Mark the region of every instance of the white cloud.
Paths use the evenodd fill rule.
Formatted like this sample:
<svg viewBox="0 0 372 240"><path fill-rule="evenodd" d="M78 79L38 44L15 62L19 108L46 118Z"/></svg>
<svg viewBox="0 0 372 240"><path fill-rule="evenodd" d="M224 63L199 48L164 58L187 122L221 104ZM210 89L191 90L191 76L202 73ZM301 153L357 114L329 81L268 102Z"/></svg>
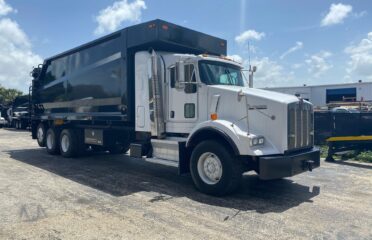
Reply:
<svg viewBox="0 0 372 240"><path fill-rule="evenodd" d="M124 21L133 22L138 22L141 20L142 10L147 8L144 0L135 0L129 4L127 0L115 1L111 6L101 10L95 20L98 24L98 25L94 32L97 35L99 35L111 32L117 30Z"/></svg>
<svg viewBox="0 0 372 240"><path fill-rule="evenodd" d="M303 42L297 41L299 42L296 42L295 46L292 47L285 52L280 56L280 59L283 59L288 55L303 48Z"/></svg>
<svg viewBox="0 0 372 240"><path fill-rule="evenodd" d="M290 71L275 61L267 57L260 58L256 58L251 61L251 65L257 67L257 70L254 75L254 87L257 88L275 87L282 86L287 86L295 84L295 73L292 71ZM245 59L239 55L231 55L227 56L237 62L241 63L244 67L244 69L249 69L249 60ZM244 72L244 73L248 79L247 72Z"/></svg>
<svg viewBox="0 0 372 240"><path fill-rule="evenodd" d="M330 7L330 9L326 16L322 19L321 24L321 26L328 26L338 24L343 22L345 18L347 18L352 11L352 7L351 5L347 5L340 3L336 4L332 4Z"/></svg>
<svg viewBox="0 0 372 240"><path fill-rule="evenodd" d="M0 16L4 16L8 14L8 13L15 12L17 11L14 9L9 5L4 1L6 0L0 0Z"/></svg>
<svg viewBox="0 0 372 240"><path fill-rule="evenodd" d="M257 88L273 87L282 86L287 86L293 84L294 80L294 71L287 71L283 66L267 57L263 57L261 58L256 58L251 61L251 65L257 67L257 71L254 74L254 87ZM244 69L249 69L249 60L245 59L239 55L231 55L227 56L237 62L241 63L244 67ZM244 72L244 73L248 79L247 72Z"/></svg>
<svg viewBox="0 0 372 240"><path fill-rule="evenodd" d="M42 63L42 58L36 54L32 52L30 40L17 23L7 18L0 19L0 84L5 87L16 88L27 93L30 82L29 72L32 70L32 67Z"/></svg>
<svg viewBox="0 0 372 240"><path fill-rule="evenodd" d="M362 11L358 13L355 13L354 12L353 17L359 19L357 18L361 18L367 15L367 11Z"/></svg>
<svg viewBox="0 0 372 240"><path fill-rule="evenodd" d="M369 32L366 38L362 39L358 44L351 45L345 49L345 53L349 54L350 56L349 66L347 70L348 74L358 77L365 78L372 81L372 32Z"/></svg>
<svg viewBox="0 0 372 240"><path fill-rule="evenodd" d="M302 67L303 65L304 64L296 63L294 64L292 64L291 68L294 69L298 69Z"/></svg>
<svg viewBox="0 0 372 240"><path fill-rule="evenodd" d="M259 41L260 40L264 37L265 37L265 33L263 32L258 32L254 30L248 30L235 37L235 41L238 43L242 44L248 41L249 40L255 40Z"/></svg>
<svg viewBox="0 0 372 240"><path fill-rule="evenodd" d="M286 70L283 66L272 60L267 57L264 57L260 59L255 59L251 62L253 66L257 66L257 70L254 76L254 87L260 88L269 87L285 86L293 84L294 79L294 73L286 71Z"/></svg>
<svg viewBox="0 0 372 240"><path fill-rule="evenodd" d="M333 66L328 60L332 55L333 54L327 51L322 51L318 53L311 56L305 61L308 65L308 72L312 74L313 76L317 78L324 74L327 71L333 67Z"/></svg>

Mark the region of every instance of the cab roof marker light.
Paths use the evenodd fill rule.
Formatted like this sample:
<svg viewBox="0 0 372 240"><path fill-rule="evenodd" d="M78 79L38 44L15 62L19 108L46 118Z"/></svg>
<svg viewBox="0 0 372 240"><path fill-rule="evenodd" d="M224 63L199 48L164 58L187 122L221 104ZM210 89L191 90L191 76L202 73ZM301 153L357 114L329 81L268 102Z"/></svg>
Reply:
<svg viewBox="0 0 372 240"><path fill-rule="evenodd" d="M219 57L219 58L224 60L236 62L234 60L226 56L222 55L220 56Z"/></svg>

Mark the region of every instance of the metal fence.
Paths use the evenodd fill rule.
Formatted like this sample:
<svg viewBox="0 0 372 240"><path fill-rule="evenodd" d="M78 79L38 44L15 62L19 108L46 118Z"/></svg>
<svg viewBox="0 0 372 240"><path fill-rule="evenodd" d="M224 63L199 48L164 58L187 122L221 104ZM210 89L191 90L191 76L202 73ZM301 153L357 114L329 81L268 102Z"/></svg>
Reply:
<svg viewBox="0 0 372 240"><path fill-rule="evenodd" d="M315 144L320 145L326 143L326 139L330 137L343 136L351 136L372 135L372 112L352 113L343 113L321 112L315 112L314 117L314 124Z"/></svg>

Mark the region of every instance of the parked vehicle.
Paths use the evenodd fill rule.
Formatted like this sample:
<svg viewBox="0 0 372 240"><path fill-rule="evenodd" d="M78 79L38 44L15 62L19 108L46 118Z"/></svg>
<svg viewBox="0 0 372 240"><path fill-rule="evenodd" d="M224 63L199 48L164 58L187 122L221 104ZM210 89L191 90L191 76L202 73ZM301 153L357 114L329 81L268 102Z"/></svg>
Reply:
<svg viewBox="0 0 372 240"><path fill-rule="evenodd" d="M226 41L215 37L160 20L155 20L127 28L45 60L43 64L33 70L32 103L32 137L51 154L60 154L64 157L74 157L87 148L107 150L111 153L124 153L130 149L130 156L177 167L180 174L190 173L197 189L207 194L223 195L234 191L239 185L243 172L255 170L262 179L274 179L292 176L319 167L319 150L313 147L313 107L311 103L290 95L250 88L242 76L242 65L225 57L227 48Z"/></svg>
<svg viewBox="0 0 372 240"><path fill-rule="evenodd" d="M352 108L340 107L334 107L336 108L332 108L331 112L334 113L360 113L360 111L356 109Z"/></svg>
<svg viewBox="0 0 372 240"><path fill-rule="evenodd" d="M9 126L18 129L25 129L30 126L30 110L29 95L22 95L24 96L17 97L13 102L11 107L7 110L8 122Z"/></svg>
<svg viewBox="0 0 372 240"><path fill-rule="evenodd" d="M0 105L0 128L1 128L7 125L7 122L5 118L6 116L5 117L6 113L6 108L4 106Z"/></svg>
<svg viewBox="0 0 372 240"><path fill-rule="evenodd" d="M1 128L7 125L7 122L5 118L1 116L1 111L0 113L0 128Z"/></svg>

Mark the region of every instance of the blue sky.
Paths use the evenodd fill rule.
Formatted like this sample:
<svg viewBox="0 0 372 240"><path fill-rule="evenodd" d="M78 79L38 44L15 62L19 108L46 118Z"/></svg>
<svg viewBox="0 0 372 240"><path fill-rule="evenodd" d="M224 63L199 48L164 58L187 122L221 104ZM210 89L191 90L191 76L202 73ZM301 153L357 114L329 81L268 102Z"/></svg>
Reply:
<svg viewBox="0 0 372 240"><path fill-rule="evenodd" d="M228 43L228 55L248 66L249 54L251 58L251 64L257 65L258 69L255 80L256 87L277 86L310 85L358 81L356 80L372 81L372 1L367 0L349 1L338 1L316 0L311 1L285 0L277 1L259 0L197 0L178 1L162 0L96 0L67 0L61 1L39 0L0 0L0 47L0 85L26 90L29 83L28 73L33 65L37 65L42 59L84 43L119 28L158 18L226 39ZM248 41L251 47L248 52Z"/></svg>

